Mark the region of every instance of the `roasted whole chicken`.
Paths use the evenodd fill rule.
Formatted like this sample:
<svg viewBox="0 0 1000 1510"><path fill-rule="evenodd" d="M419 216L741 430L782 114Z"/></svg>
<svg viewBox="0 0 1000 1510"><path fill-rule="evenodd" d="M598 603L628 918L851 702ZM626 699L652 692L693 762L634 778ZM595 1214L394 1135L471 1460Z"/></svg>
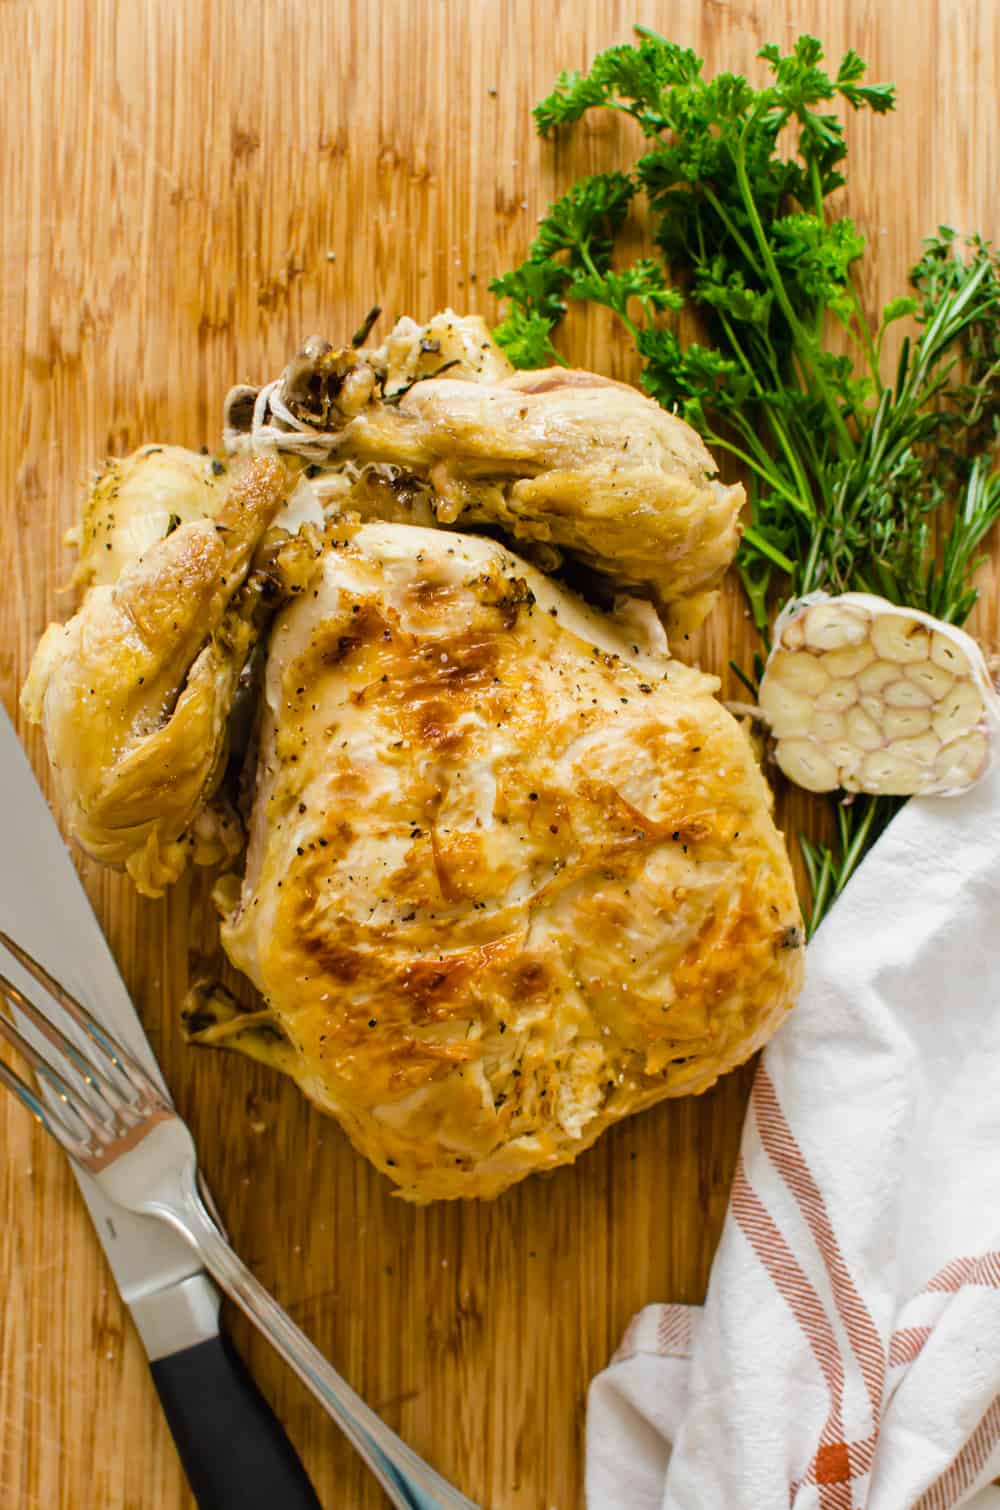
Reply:
<svg viewBox="0 0 1000 1510"><path fill-rule="evenodd" d="M185 1022L195 1043L238 1048L283 1068L410 1200L496 1195L528 1173L571 1161L611 1123L665 1096L701 1091L763 1043L793 1004L802 978L802 930L789 865L748 737L715 697L717 682L669 656L668 640L700 622L736 545L741 491L715 483L712 462L691 429L629 388L572 370L513 375L480 321L444 314L423 327L401 320L382 347L309 345L274 384L229 395L224 463L154 446L108 468L92 492L81 529L81 609L40 642L22 701L43 727L69 828L91 854L128 869L141 890L158 895L191 859L217 865L223 948L260 994L250 1008L207 979L191 988ZM602 608L589 606L550 569L582 562ZM251 739L233 741L236 705L253 710Z"/></svg>

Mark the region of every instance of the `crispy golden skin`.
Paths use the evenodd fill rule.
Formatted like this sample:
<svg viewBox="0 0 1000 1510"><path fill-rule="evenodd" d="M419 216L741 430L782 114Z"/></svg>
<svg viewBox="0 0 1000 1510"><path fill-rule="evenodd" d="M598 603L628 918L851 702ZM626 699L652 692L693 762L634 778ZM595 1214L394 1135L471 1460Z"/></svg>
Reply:
<svg viewBox="0 0 1000 1510"><path fill-rule="evenodd" d="M255 548L287 496L289 478L282 462L261 456L240 467L212 516L192 517L149 545L113 584L99 581L89 588L79 611L67 624L51 624L37 647L21 701L29 719L42 723L67 826L87 851L108 864L126 866L140 891L157 896L180 872L190 855L211 864L239 845L225 817L204 812L222 773L227 744L227 724L239 677L257 636L255 612L263 582L247 580Z"/></svg>
<svg viewBox="0 0 1000 1510"><path fill-rule="evenodd" d="M741 728L713 697L717 682L667 658L638 651L622 633L498 544L442 531L380 523L345 528L312 587L282 613L272 633L260 767L245 881L238 896L223 886L225 950L263 993L267 1010L247 1016L203 1002L190 1024L196 1040L237 1046L279 1063L411 1200L495 1195L528 1173L571 1161L611 1123L663 1097L703 1090L760 1046L794 1002L804 970L799 915L787 856L770 816L768 791Z"/></svg>

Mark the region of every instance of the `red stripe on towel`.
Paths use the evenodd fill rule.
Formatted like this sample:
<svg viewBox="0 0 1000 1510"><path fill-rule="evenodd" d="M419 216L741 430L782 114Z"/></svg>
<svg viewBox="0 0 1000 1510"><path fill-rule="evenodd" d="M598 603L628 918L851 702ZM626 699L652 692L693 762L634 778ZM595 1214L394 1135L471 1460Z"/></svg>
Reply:
<svg viewBox="0 0 1000 1510"><path fill-rule="evenodd" d="M837 1310L862 1374L871 1405L873 1426L878 1426L885 1378L885 1361L882 1341L871 1315L854 1283L835 1235L826 1205L813 1175L783 1113L773 1083L762 1066L755 1077L752 1099L759 1135L775 1169L784 1180L801 1210L828 1274Z"/></svg>
<svg viewBox="0 0 1000 1510"><path fill-rule="evenodd" d="M956 1292L968 1285L977 1285L990 1288L1000 1288L1000 1252L992 1251L975 1258L971 1257L957 1258L940 1270L927 1284L924 1292Z"/></svg>
<svg viewBox="0 0 1000 1510"><path fill-rule="evenodd" d="M731 1208L737 1222L772 1281L801 1327L826 1383L830 1396L830 1411L820 1440L823 1445L839 1443L843 1436L842 1411L844 1364L831 1323L816 1292L757 1193L749 1184L742 1156L738 1162L731 1195Z"/></svg>
<svg viewBox="0 0 1000 1510"><path fill-rule="evenodd" d="M949 1467L915 1504L912 1510L950 1510L957 1502L960 1495L974 1485L1000 1438L1000 1395L993 1400L981 1418L975 1430Z"/></svg>
<svg viewBox="0 0 1000 1510"><path fill-rule="evenodd" d="M919 1354L930 1336L933 1329L929 1326L920 1326L899 1329L891 1336L889 1351L889 1366L894 1367L913 1362Z"/></svg>
<svg viewBox="0 0 1000 1510"><path fill-rule="evenodd" d="M662 1355L685 1358L691 1355L693 1336L693 1321L690 1309L686 1306L666 1304L661 1306L657 1324L657 1348Z"/></svg>

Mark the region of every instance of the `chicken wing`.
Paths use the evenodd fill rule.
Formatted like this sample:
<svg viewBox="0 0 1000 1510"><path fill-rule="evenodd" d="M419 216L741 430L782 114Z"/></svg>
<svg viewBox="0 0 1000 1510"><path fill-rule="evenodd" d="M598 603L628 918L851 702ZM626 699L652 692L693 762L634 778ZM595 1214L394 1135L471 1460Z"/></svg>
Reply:
<svg viewBox="0 0 1000 1510"><path fill-rule="evenodd" d="M142 892L156 896L179 874L189 855L200 860L218 859L230 839L204 812L224 767L227 720L238 680L259 630L260 610L269 593L267 573L250 571L255 548L288 494L288 472L280 460L260 457L239 469L220 500L216 515L190 519L156 541L112 583L99 582L88 590L79 612L65 625L51 624L39 644L21 699L28 718L42 724L68 828L88 852L108 864L125 866Z"/></svg>

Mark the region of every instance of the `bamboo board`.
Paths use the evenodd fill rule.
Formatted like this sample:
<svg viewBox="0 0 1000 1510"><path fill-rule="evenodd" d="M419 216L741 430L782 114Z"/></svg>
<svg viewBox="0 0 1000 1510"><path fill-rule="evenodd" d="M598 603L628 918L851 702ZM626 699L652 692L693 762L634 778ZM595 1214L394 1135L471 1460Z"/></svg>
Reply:
<svg viewBox="0 0 1000 1510"><path fill-rule="evenodd" d="M12 712L32 647L49 618L66 616L70 556L61 543L88 471L99 458L153 439L214 444L228 385L271 376L310 332L344 337L372 302L425 317L445 304L493 313L487 279L520 259L538 213L578 173L620 163L630 129L611 117L586 123L567 145L539 143L528 112L562 67L581 67L640 20L704 53L712 69L751 70L758 45L810 28L837 54L851 44L901 90L897 116L853 122L850 209L873 242L865 294L872 311L899 289L921 238L942 221L996 235L997 97L1000 15L993 0L658 0L210 0L0 0L0 137L4 187L0 240L0 694ZM573 1168L524 1184L494 1204L410 1209L282 1079L244 1060L185 1049L176 1022L189 948L207 937L205 884L185 882L163 903L142 902L121 879L79 863L241 1254L387 1421L479 1503L500 1510L571 1510L581 1503L584 1390L638 1307L658 1299L700 1301L724 1211L748 1084L745 1070L699 1100L663 1105L611 1132ZM184 1510L191 1505L141 1354L60 1155L5 1101L0 1123L0 1505L17 1510ZM373 1510L382 1496L322 1412L238 1319L232 1330L331 1508ZM573 360L626 379L636 374L626 346L598 313L572 322L565 347ZM706 631L699 651L707 668L749 656L753 640L735 588ZM988 572L978 627L990 639L998 631L996 584ZM793 830L804 822L804 803L782 814Z"/></svg>

